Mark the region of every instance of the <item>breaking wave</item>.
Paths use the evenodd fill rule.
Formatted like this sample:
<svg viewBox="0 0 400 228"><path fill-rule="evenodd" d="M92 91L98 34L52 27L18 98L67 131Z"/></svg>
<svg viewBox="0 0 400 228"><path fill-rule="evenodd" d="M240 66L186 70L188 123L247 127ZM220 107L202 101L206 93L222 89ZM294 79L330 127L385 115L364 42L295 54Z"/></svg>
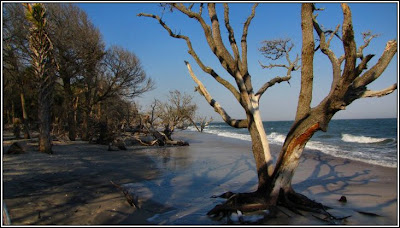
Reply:
<svg viewBox="0 0 400 228"><path fill-rule="evenodd" d="M342 134L342 141L346 142L359 143L379 143L384 141L388 139L386 138L376 138L364 136L356 136L349 134Z"/></svg>

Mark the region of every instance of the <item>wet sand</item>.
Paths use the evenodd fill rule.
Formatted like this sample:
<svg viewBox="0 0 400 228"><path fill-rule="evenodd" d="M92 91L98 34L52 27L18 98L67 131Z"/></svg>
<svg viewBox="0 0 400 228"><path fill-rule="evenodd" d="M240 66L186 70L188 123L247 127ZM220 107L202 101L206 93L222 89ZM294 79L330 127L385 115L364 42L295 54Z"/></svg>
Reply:
<svg viewBox="0 0 400 228"><path fill-rule="evenodd" d="M174 134L175 138L188 141L191 145L187 147L129 147L127 151L108 151L106 146L88 144L83 142L75 142L59 143L54 146L55 155L45 155L33 151L20 155L3 155L3 198L7 205L13 224L56 224L60 225L113 224L154 224L163 225L184 224L193 225L200 224L211 225L226 224L226 220L213 220L206 216L207 211L224 200L210 197L227 191L242 192L254 191L257 184L256 173L250 142L185 131ZM293 189L334 209L328 211L337 216L352 216L343 221L345 225L398 225L398 181L397 170L344 159L335 158L316 151L306 150L293 180ZM277 218L266 221L264 225L330 225L314 217L312 213L304 213L305 216L299 216L282 208L285 213L279 213ZM137 198L139 208L130 206L122 193L111 184L110 180L121 185ZM347 196L348 203L342 203L337 200L343 195ZM279 151L279 146L270 146L276 157ZM372 212L380 216L369 216L356 211ZM7 140L2 145L7 148Z"/></svg>

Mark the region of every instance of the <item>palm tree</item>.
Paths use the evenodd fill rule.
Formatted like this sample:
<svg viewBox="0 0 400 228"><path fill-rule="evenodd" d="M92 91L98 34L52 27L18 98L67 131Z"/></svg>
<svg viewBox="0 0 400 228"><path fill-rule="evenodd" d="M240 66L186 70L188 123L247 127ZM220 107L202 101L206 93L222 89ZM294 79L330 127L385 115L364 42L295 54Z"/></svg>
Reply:
<svg viewBox="0 0 400 228"><path fill-rule="evenodd" d="M53 46L48 34L47 29L48 29L46 17L46 10L44 4L40 3L29 4L27 3L23 3L26 9L26 19L30 22L31 26L29 30L29 44L32 69L33 69L38 90L38 116L40 124L39 127L39 151L47 153L52 153L52 143L50 135L51 129L51 117L52 95L55 81L54 64L52 53Z"/></svg>

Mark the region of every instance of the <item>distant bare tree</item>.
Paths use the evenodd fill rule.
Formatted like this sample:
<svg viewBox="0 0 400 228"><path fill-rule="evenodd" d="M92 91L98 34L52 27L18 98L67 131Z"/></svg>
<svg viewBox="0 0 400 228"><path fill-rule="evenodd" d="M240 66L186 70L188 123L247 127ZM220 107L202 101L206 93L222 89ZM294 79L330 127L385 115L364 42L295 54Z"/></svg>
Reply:
<svg viewBox="0 0 400 228"><path fill-rule="evenodd" d="M112 46L106 53L104 60L105 69L103 73L104 86L102 89L101 93L97 99L101 101L105 99L116 95L131 98L136 97L154 88L154 82L145 73L139 60L134 53L118 46Z"/></svg>
<svg viewBox="0 0 400 228"><path fill-rule="evenodd" d="M210 118L204 117L198 117L198 119L197 119L200 125L200 132L203 132L205 127L207 127L213 120L213 119L211 116Z"/></svg>
<svg viewBox="0 0 400 228"><path fill-rule="evenodd" d="M161 120L164 127L164 133L170 138L176 127L177 128L183 128L188 125L194 117L197 107L192 101L192 96L185 93L182 94L179 90L174 90L169 92L168 100L165 102L159 104L157 110L158 116Z"/></svg>
<svg viewBox="0 0 400 228"><path fill-rule="evenodd" d="M89 117L93 124L100 119L104 119L101 116L103 112L97 112L97 117L94 119L94 108L97 106L104 106L103 104L111 105L113 101L118 102L122 99L131 99L140 95L154 88L154 83L145 73L138 59L135 54L123 48L117 46L113 46L107 50L97 70L97 74L90 85L90 93L88 89L86 92L89 96L85 97L91 101L87 103L87 110L90 110ZM88 130L88 134L93 131L92 126L86 130ZM89 89L89 85L85 88Z"/></svg>

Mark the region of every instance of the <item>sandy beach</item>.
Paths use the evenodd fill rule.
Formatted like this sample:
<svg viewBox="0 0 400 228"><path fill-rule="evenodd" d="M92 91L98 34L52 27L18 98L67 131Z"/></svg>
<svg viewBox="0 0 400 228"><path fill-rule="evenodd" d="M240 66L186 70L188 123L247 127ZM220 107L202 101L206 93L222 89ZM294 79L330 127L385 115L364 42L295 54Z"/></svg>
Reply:
<svg viewBox="0 0 400 228"><path fill-rule="evenodd" d="M230 139L209 134L187 131L174 133L174 138L190 142L190 146L182 147L152 147L134 146L125 151L107 151L107 146L90 144L86 142L54 142L54 155L41 154L34 151L34 143L25 142L30 149L26 154L12 155L4 154L13 141L3 140L3 199L6 204L13 225L46 225L50 224L63 225L148 225L152 224L163 225L185 224L190 225L213 225L226 224L226 219L214 220L206 216L207 211L224 200L210 197L227 191L240 192L254 191L257 184L256 171L250 148L250 142ZM388 168L329 156L318 151L305 150L293 181L294 190L333 208L329 212L336 216L351 216L337 224L348 225L398 225L398 177L396 168ZM302 217L282 208L285 213L279 213L277 218L266 221L264 225L330 225L314 217L312 213L305 213ZM122 192L109 182L118 183L136 197L139 208L132 207L127 201ZM347 197L347 204L337 201L343 195ZM275 157L279 151L279 146L272 146ZM366 215L358 211L373 213L380 216Z"/></svg>

